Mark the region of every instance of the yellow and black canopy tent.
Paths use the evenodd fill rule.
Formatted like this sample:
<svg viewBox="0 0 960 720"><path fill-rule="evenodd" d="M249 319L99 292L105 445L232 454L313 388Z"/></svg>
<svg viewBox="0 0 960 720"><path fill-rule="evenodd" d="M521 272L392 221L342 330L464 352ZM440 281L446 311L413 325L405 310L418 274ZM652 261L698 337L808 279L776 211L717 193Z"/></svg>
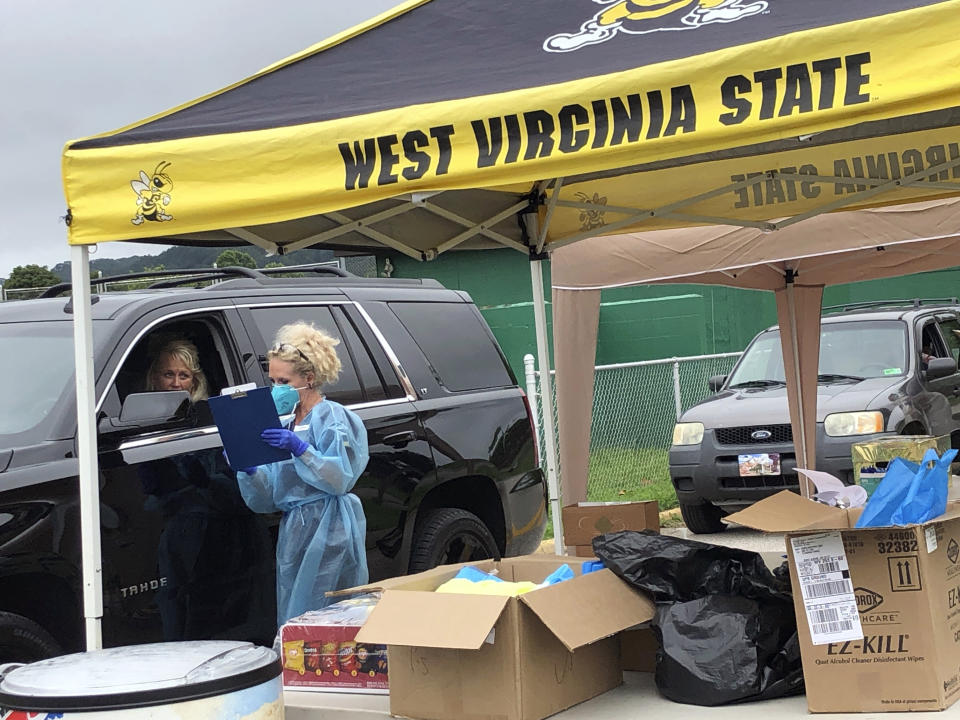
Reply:
<svg viewBox="0 0 960 720"><path fill-rule="evenodd" d="M777 230L822 213L942 198L960 192L960 0L590 0L411 0L375 19L307 49L223 90L115 131L68 143L62 156L74 280L84 525L88 642L96 643L100 603L96 489L95 390L88 311L87 246L110 241L235 245L239 239L278 253L318 245L338 249L387 247L425 261L452 249L514 248L531 257L541 369L547 348L539 261L552 250L589 237L628 231L730 225L759 230L775 245ZM690 274L704 271L691 249ZM548 443L552 441L552 415L544 413Z"/></svg>

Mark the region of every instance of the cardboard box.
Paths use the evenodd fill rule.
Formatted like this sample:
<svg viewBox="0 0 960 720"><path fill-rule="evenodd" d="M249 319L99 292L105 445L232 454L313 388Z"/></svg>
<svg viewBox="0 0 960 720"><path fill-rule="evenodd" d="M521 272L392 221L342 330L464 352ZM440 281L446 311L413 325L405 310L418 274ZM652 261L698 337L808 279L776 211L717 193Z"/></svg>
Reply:
<svg viewBox="0 0 960 720"><path fill-rule="evenodd" d="M363 595L339 601L321 610L309 612L290 620L281 627L280 634L283 657L282 681L285 687L299 690L378 693L385 694L389 691L387 648L382 645L357 643L356 636L379 599L373 595Z"/></svg>
<svg viewBox="0 0 960 720"><path fill-rule="evenodd" d="M855 443L851 445L851 453L854 471L854 482L865 488L869 497L884 477L888 463L897 456L919 464L927 449L936 449L939 455L951 448L951 439L949 435L935 436L922 436L898 436Z"/></svg>
<svg viewBox="0 0 960 720"><path fill-rule="evenodd" d="M658 501L634 502L582 503L567 506L562 509L562 521L565 546L590 545L594 536L626 530L641 530L648 529L660 532Z"/></svg>
<svg viewBox="0 0 960 720"><path fill-rule="evenodd" d="M467 717L512 720L539 720L622 684L617 633L653 618L654 604L606 569L582 575L582 561L568 557L533 555L519 558L469 563L478 569L497 572L506 581L540 581L565 562L576 572L575 578L515 597L435 593L435 588L455 575L463 565L444 566L420 574L388 580L360 590L383 590L382 597L356 638L358 642L387 644L390 673L390 713L398 716L436 720Z"/></svg>
<svg viewBox="0 0 960 720"><path fill-rule="evenodd" d="M654 631L648 627L644 628L632 629L620 633L621 661L621 668L626 671L654 672L656 665L656 654L659 645Z"/></svg>
<svg viewBox="0 0 960 720"><path fill-rule="evenodd" d="M766 532L785 532L808 704L811 712L920 711L946 709L960 697L960 510L952 503L944 516L919 526L853 529L861 509L841 509L818 504L785 490L725 519Z"/></svg>
<svg viewBox="0 0 960 720"><path fill-rule="evenodd" d="M587 558L596 558L592 545L587 545L578 545L573 547L574 554L576 557Z"/></svg>

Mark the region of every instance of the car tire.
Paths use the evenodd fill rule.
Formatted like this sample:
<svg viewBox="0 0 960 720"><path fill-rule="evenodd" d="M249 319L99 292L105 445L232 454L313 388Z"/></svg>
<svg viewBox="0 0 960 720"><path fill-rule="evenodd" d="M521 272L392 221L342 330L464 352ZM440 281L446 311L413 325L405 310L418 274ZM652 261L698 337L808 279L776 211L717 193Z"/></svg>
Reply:
<svg viewBox="0 0 960 720"><path fill-rule="evenodd" d="M690 504L680 503L681 514L685 524L690 531L697 534L705 534L721 532L725 530L726 526L721 520L724 514L719 508L709 503L699 504Z"/></svg>
<svg viewBox="0 0 960 720"><path fill-rule="evenodd" d="M492 534L485 524L474 514L460 508L441 508L428 511L418 524L414 539L409 566L410 572L420 572L440 565L482 560L500 556L500 551Z"/></svg>
<svg viewBox="0 0 960 720"><path fill-rule="evenodd" d="M10 612L0 612L0 664L8 662L28 663L63 654L63 649L50 633L28 618Z"/></svg>

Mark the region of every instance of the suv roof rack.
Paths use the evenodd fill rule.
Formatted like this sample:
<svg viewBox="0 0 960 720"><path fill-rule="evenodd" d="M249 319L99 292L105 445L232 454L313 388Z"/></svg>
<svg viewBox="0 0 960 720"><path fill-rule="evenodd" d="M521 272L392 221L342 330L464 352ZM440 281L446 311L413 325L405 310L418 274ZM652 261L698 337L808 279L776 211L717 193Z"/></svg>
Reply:
<svg viewBox="0 0 960 720"><path fill-rule="evenodd" d="M236 266L228 267L145 271L99 278L90 281L93 285L121 281L168 277L175 278L150 284L148 289L168 288L200 281L239 277L252 279L265 285L274 279L270 275L306 272L339 277L357 277L337 266L322 264L303 265L253 269ZM42 298L56 297L73 286L69 281L48 288L37 297Z"/></svg>
<svg viewBox="0 0 960 720"><path fill-rule="evenodd" d="M836 312L847 312L873 308L898 307L919 308L923 306L952 305L960 304L957 297L950 297L946 298L922 298L891 300L865 301L822 307L821 313Z"/></svg>

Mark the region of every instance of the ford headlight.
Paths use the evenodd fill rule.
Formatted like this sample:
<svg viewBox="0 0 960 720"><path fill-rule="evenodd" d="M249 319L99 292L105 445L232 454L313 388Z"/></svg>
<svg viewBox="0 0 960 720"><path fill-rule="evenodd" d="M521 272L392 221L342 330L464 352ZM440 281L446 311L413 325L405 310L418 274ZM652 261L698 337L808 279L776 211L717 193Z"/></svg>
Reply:
<svg viewBox="0 0 960 720"><path fill-rule="evenodd" d="M688 422L686 423L677 423L674 428L673 435L673 445L696 445L701 443L704 433L704 424L697 422Z"/></svg>
<svg viewBox="0 0 960 720"><path fill-rule="evenodd" d="M828 415L824 421L824 429L827 436L837 437L872 434L884 432L884 419L882 413L877 411L864 411L860 412L836 413Z"/></svg>

